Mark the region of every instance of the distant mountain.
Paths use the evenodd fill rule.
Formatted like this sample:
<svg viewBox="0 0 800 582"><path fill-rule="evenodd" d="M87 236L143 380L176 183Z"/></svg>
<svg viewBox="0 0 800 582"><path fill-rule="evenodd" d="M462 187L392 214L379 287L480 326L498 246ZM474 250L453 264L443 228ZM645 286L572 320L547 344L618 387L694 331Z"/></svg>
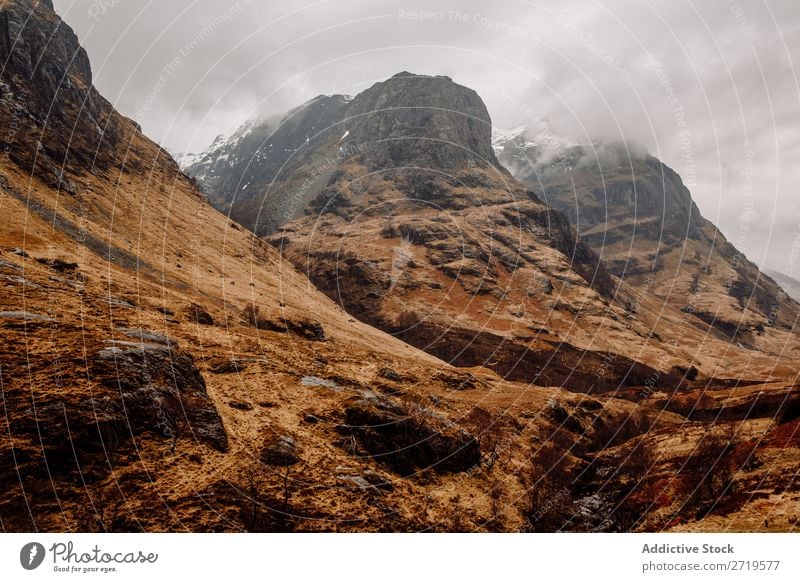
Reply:
<svg viewBox="0 0 800 582"><path fill-rule="evenodd" d="M772 277L782 288L786 293L796 301L800 301L800 281L779 271L770 269L766 269L765 272L768 276Z"/></svg>
<svg viewBox="0 0 800 582"><path fill-rule="evenodd" d="M304 207L322 188L338 158L342 156L344 135L342 120L350 98L342 95L320 96L289 112L279 121L248 120L229 137L219 136L205 152L188 156L182 156L181 163L186 173L196 179L215 207L260 235L272 233L281 224L301 214ZM271 193L292 191L291 196L278 196Z"/></svg>
<svg viewBox="0 0 800 582"><path fill-rule="evenodd" d="M781 339L770 343L761 335L764 328L773 326L785 332L793 330L800 310L800 306L784 294L780 287L737 250L711 222L703 218L690 193L676 172L640 148L627 144L600 143L581 145L560 142L549 135L519 127L510 133L496 135L493 144L500 160L514 176L539 194L546 203L562 211L576 228L582 240L598 253L612 272L641 293L653 296L710 324L720 333L741 343L780 351Z"/></svg>

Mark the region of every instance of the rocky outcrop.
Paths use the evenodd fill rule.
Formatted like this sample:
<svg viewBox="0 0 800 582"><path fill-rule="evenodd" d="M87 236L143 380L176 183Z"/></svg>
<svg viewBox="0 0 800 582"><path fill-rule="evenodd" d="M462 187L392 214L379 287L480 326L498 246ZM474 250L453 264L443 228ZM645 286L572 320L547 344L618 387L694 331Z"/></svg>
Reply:
<svg viewBox="0 0 800 582"><path fill-rule="evenodd" d="M354 98L346 113L345 127L349 133L346 139L347 144L365 144L363 157L365 166L370 169L384 170L388 168L411 166L436 169L442 171L463 169L466 165L500 168L491 146L491 119L482 100L475 91L457 84L448 77L417 75L403 71L385 81L374 85Z"/></svg>
<svg viewBox="0 0 800 582"><path fill-rule="evenodd" d="M53 323L54 337L65 338L62 345L52 350L52 361L31 353L25 364L8 357L7 349L3 349L4 390L2 397L4 416L9 428L0 456L4 468L2 481L9 491L21 483L47 483L47 489L41 497L49 499L55 487L73 479L85 486L105 479L110 472L129 465L134 454L157 443L173 450L180 450L191 440L221 451L227 450L227 434L214 404L206 392L205 383L190 355L174 346L123 340L109 340L103 345L95 345L85 330ZM88 342L89 357L84 361L78 354L66 356L78 336ZM20 379L45 371L51 379L30 389ZM27 328L23 333L30 337L46 337Z"/></svg>
<svg viewBox="0 0 800 582"><path fill-rule="evenodd" d="M91 368L94 378L110 389L119 390L119 410L126 415L119 419L118 433L138 434L144 431L170 438L191 438L208 444L221 451L227 450L227 436L221 419L213 402L207 394L204 378L197 368L191 355L168 343L151 343L110 340L107 347L97 353Z"/></svg>

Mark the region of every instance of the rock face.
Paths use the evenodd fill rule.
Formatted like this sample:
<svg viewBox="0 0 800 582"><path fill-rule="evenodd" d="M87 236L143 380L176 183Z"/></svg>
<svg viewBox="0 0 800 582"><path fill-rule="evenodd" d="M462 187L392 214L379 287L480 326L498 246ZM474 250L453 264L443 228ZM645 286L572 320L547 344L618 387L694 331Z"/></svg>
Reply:
<svg viewBox="0 0 800 582"><path fill-rule="evenodd" d="M58 363L59 354L70 348L69 328L59 328L59 336L66 336L64 344L48 355L57 360L55 377L50 385L44 382L33 391L18 382L21 375L46 370L49 362L31 354L28 367L9 359L4 345L2 351L5 385L3 399L5 420L12 426L0 452L0 460L3 464L3 486L14 502L14 483L24 482L29 489L39 480L59 489L63 479L76 474L84 485L104 480L112 471L123 469L130 455L154 443L184 451L190 440L223 452L228 448L227 434L214 404L206 392L205 382L189 354L177 348L161 344L144 344L140 342L108 341L104 347L94 345L89 337L87 360L72 362L74 368ZM2 512L8 517L17 513L13 503L4 498ZM43 339L41 332L26 331L27 337ZM36 509L32 519L41 518L43 509ZM66 488L61 491L64 499L70 498Z"/></svg>
<svg viewBox="0 0 800 582"><path fill-rule="evenodd" d="M114 152L131 128L122 123L110 104L93 88L91 68L88 57L73 31L62 23L53 11L51 2L31 0L5 0L0 6L0 62L5 63L0 70L0 126L21 129L21 120L36 125L36 131L4 131L0 138L0 149L9 152L10 159L23 170L40 178L49 186L75 195L75 186L62 172L61 168L66 167L74 171L99 173L110 168L116 158ZM91 131L74 131L89 126ZM66 135L71 135L73 139L62 139Z"/></svg>
<svg viewBox="0 0 800 582"><path fill-rule="evenodd" d="M346 112L345 129L349 132L345 144L364 145L363 163L369 169L379 170L412 165L444 171L461 170L468 164L480 167L500 168L491 146L491 121L484 103L475 91L452 82L450 78L442 76L431 77L402 72L383 82L374 85L356 97Z"/></svg>

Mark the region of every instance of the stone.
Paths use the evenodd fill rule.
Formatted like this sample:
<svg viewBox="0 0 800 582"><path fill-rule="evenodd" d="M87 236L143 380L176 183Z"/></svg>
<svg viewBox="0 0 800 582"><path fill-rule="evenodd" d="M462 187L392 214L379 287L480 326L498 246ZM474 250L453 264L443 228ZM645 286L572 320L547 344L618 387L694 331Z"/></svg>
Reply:
<svg viewBox="0 0 800 582"><path fill-rule="evenodd" d="M316 424L320 422L319 418L313 414L309 413L304 413L303 417L303 421L308 424Z"/></svg>
<svg viewBox="0 0 800 582"><path fill-rule="evenodd" d="M206 310L197 304L193 304L187 309L187 314L191 321L201 325L214 325L214 319Z"/></svg>
<svg viewBox="0 0 800 582"><path fill-rule="evenodd" d="M298 449L295 440L291 437L287 435L274 435L266 438L261 454L261 459L264 464L275 466L290 466L299 462L300 458L298 454Z"/></svg>
<svg viewBox="0 0 800 582"><path fill-rule="evenodd" d="M235 359L227 359L211 364L210 371L215 374L223 374L240 373L246 369L246 363L241 360Z"/></svg>
<svg viewBox="0 0 800 582"><path fill-rule="evenodd" d="M4 311L0 313L0 319L5 319L20 322L52 322L56 320L51 317L38 314L26 311Z"/></svg>
<svg viewBox="0 0 800 582"><path fill-rule="evenodd" d="M159 344L172 347L177 346L177 341L169 337L159 333L145 330L138 328L118 328L117 331L125 336L139 340L142 342Z"/></svg>
<svg viewBox="0 0 800 582"><path fill-rule="evenodd" d="M398 373L392 369L388 367L383 367L379 372L379 376L385 379L395 382L403 382L403 377Z"/></svg>
<svg viewBox="0 0 800 582"><path fill-rule="evenodd" d="M379 489L390 491L394 491L394 486L392 482L386 479L376 472L370 469L366 469L363 474L363 478L373 486Z"/></svg>
<svg viewBox="0 0 800 582"><path fill-rule="evenodd" d="M124 433L126 427L135 433L147 431L166 437L183 436L205 442L217 450L226 451L228 446L227 435L221 418L212 400L207 393L205 381L189 353L167 345L153 343L127 342L110 340L111 345L97 352L91 364L91 377L117 393L121 399L120 418L113 421L121 424L120 430Z"/></svg>
<svg viewBox="0 0 800 582"><path fill-rule="evenodd" d="M108 305L114 307L135 308L135 305L129 301L125 299L113 297L107 297L103 299Z"/></svg>
<svg viewBox="0 0 800 582"><path fill-rule="evenodd" d="M0 275L0 280L5 281L12 284L26 287L30 289L42 289L41 285L39 285L23 277L14 275Z"/></svg>
<svg viewBox="0 0 800 582"><path fill-rule="evenodd" d="M60 273L74 273L78 268L78 264L67 262L61 259L38 258L36 261L41 264L45 265Z"/></svg>
<svg viewBox="0 0 800 582"><path fill-rule="evenodd" d="M372 486L367 480L360 476L350 475L340 475L336 478L352 483L361 490L367 490L372 488Z"/></svg>
<svg viewBox="0 0 800 582"><path fill-rule="evenodd" d="M335 382L331 380L324 379L316 376L304 376L300 381L301 385L308 387L322 387L330 389L337 392L344 389Z"/></svg>

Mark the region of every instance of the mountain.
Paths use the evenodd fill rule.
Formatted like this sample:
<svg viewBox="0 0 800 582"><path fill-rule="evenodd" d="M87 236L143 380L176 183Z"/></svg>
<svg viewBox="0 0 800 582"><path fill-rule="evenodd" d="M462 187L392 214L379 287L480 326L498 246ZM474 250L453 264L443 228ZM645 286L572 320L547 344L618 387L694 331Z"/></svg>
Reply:
<svg viewBox="0 0 800 582"><path fill-rule="evenodd" d="M790 331L754 328L750 344L740 333L737 344L707 322L619 279L576 234L565 215L547 206L541 197L512 177L494 152L489 114L476 92L446 79L403 72L347 100L329 126L315 128L328 138L306 144L305 135L281 138L298 145L304 159L326 160L318 167L297 164L285 176L267 172L269 187L250 190L255 206L292 209L274 218L270 242L322 291L357 318L448 362L482 375L492 372L521 388L496 396L510 403L533 384L593 395L605 403L635 403L635 414L665 414L677 423L661 432L648 430L646 420L613 429L622 441L611 439L602 444L605 420L594 419L585 449L578 443L568 464L581 472L566 490L584 492L553 511L559 520L567 510L577 517L560 524L568 529L588 528L586 503L594 503L598 485L600 505L621 497L640 504L636 483L647 483L645 497L656 495L651 486L666 494L643 526L641 509L632 509L638 527L675 527L699 501L680 492L696 480L688 467L707 466L709 454L736 465L718 446L722 433L716 425L724 418L726 429L749 431L765 418L780 418L779 427L793 426L795 401L798 397L792 359L799 349ZM628 459L643 463L636 442L664 457L658 471L631 485ZM578 412L554 403L546 417L562 419L569 432L587 430ZM670 450L670 437L678 435L696 444L698 454ZM456 388L487 399L485 384L470 379ZM590 527L609 529L629 527L618 513L605 522L602 517ZM621 467L621 479L610 486L604 477L610 465ZM313 178L291 187L293 172L304 172ZM738 496L730 503L748 516L747 502ZM242 215L244 224L261 224L260 216ZM784 358L769 354L784 339ZM313 111L320 97L299 109ZM548 529L543 521L529 527Z"/></svg>
<svg viewBox="0 0 800 582"><path fill-rule="evenodd" d="M611 271L635 289L694 316L695 326L710 324L720 338L778 353L794 332L800 312L800 306L731 244L714 225L703 217L678 174L653 156L631 145L598 143L587 145L567 144L518 128L506 135L495 136L494 145L499 158L517 179L538 192L549 205L562 211L587 245L600 255Z"/></svg>
<svg viewBox="0 0 800 582"><path fill-rule="evenodd" d="M323 185L337 159L344 151L340 145L344 132L338 124L351 99L347 96L336 95L318 97L287 113L280 122L248 120L229 137L218 136L207 150L183 160L185 172L195 178L216 208L260 235L272 233L283 222L301 214L303 208ZM292 198L284 199L269 196L270 191L292 191Z"/></svg>
<svg viewBox="0 0 800 582"><path fill-rule="evenodd" d="M683 337L678 350L664 342L641 342L654 334L664 338L686 336L686 320L696 322L692 332L694 345L703 345L710 323L674 308L665 313L660 301L641 297L635 288L619 284L587 244L576 238L564 215L546 206L536 193L514 180L495 155L488 112L477 93L444 77L418 76L403 72L351 98L320 96L289 113L257 151L236 146L238 140L229 140L230 149L206 159L207 167L233 159L247 161L248 202L238 206L243 225L264 224L264 209L291 209L273 215L269 230L282 224L270 240L323 291L357 317L458 366L484 365L509 379L558 385L580 390L616 387L620 381L634 385L656 374L667 383L679 383L681 374L672 370L694 366L717 368L717 354L730 350L729 338L720 332L717 350L693 350ZM299 149L274 163L260 154L280 135L280 142ZM582 374L578 363L587 359L597 365L608 358L610 374L598 382L595 373ZM760 320L742 328L737 349L752 346ZM224 196L207 189L210 198L225 212ZM295 122L300 113L310 121L301 126ZM197 165L187 170L202 181ZM236 171L231 169L225 180L235 181ZM625 357L635 345L636 358ZM308 140L310 126L318 132ZM550 357L557 346L559 359ZM258 183L250 175L264 176Z"/></svg>
<svg viewBox="0 0 800 582"><path fill-rule="evenodd" d="M514 180L496 159L491 144L491 120L478 94L443 77L418 76L403 72L360 93L350 103L344 123L344 145L353 151L331 174L324 188L308 205L305 216L286 223L270 240L300 269L304 269L317 286L355 316L458 366L485 366L510 379L548 385L563 385L579 391L616 388L620 383L640 383L655 371L626 357L608 341L592 339L595 331L607 326L632 339L637 333L611 305L617 294L616 283L588 247L577 241L565 217L543 205L537 196ZM609 373L607 379L584 373L577 363L584 359L599 364L605 356ZM586 333L582 341L564 337L569 327L577 327ZM575 319L579 308L597 318L585 324ZM553 360L554 347L560 347L559 359Z"/></svg>
<svg viewBox="0 0 800 582"><path fill-rule="evenodd" d="M778 283L785 292L788 295L796 301L800 301L800 281L798 281L794 278L784 273L777 271L768 269L764 272Z"/></svg>
<svg viewBox="0 0 800 582"><path fill-rule="evenodd" d="M628 292L577 239L564 218L511 178L492 155L484 107L472 92L436 77L440 99L423 88L433 79L404 75L352 99L357 116L337 136L381 136L372 149L338 159L317 195L272 238L303 269L294 269L273 247L215 209L171 157L93 89L89 59L74 34L44 0L0 0L0 205L0 394L0 530L5 531L463 531L792 530L797 496L792 485L798 460L798 389L791 345L784 360L715 340L686 327L681 311L659 313L646 297L636 315L616 304ZM446 340L469 334L484 346L496 344L498 360L529 343L542 369L515 383L489 352L472 352L487 366L453 366L386 333L348 314L306 278L306 270L333 295L320 274L331 273L336 239L346 253L344 291L375 306L375 317L442 324ZM510 232L519 238L520 279L508 269ZM526 309L506 314L505 290ZM313 240L314 208L321 208L319 247ZM638 384L619 376L628 367L632 374L653 373ZM310 266L300 259L303 245L315 252ZM369 281L366 294L358 284L359 269ZM422 96L435 108L416 109ZM489 336L474 333L484 320ZM596 341L615 350L589 349ZM576 383L563 375L572 366ZM432 342L443 353L448 341Z"/></svg>

